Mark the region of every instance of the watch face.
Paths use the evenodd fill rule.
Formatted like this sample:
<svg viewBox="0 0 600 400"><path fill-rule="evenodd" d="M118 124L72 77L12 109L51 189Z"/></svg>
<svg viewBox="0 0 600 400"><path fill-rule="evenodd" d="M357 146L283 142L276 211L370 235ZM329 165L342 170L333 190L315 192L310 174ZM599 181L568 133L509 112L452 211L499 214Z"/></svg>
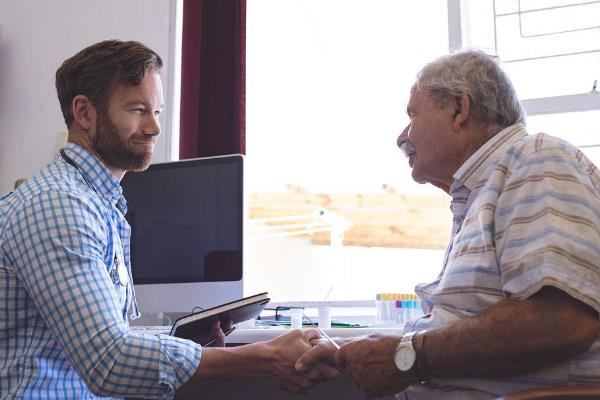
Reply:
<svg viewBox="0 0 600 400"><path fill-rule="evenodd" d="M416 358L415 352L411 347L407 346L399 346L395 354L394 360L397 368L402 371L409 371L413 366L415 362Z"/></svg>

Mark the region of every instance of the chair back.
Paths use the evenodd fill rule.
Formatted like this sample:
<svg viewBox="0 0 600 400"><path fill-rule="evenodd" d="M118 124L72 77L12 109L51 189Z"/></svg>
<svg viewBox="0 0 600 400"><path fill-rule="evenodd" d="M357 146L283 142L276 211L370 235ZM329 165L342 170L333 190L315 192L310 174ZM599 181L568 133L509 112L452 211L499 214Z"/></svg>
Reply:
<svg viewBox="0 0 600 400"><path fill-rule="evenodd" d="M529 389L521 391L496 399L497 400L549 400L553 399L564 400L579 400L577 399L587 400L596 399L600 400L600 385L595 385L591 386L557 386L541 388Z"/></svg>

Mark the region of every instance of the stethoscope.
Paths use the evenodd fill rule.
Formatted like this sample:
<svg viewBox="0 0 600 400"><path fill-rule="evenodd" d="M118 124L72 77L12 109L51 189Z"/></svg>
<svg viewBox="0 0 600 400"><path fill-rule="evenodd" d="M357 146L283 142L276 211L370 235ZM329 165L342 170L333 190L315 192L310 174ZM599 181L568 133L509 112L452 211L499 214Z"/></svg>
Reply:
<svg viewBox="0 0 600 400"><path fill-rule="evenodd" d="M111 278L114 282L118 282L121 286L126 287L130 281L131 283L132 301L133 311L130 315L130 319L133 320L137 319L141 317L141 313L139 312L132 277L130 272L127 268L124 261L115 254L114 260L115 268L111 270L110 274ZM60 154L64 161L75 168L83 178L90 189L92 189L99 197L100 195L92 185L80 168L78 164L65 153L64 149L60 149ZM117 233L118 246L122 248L119 235Z"/></svg>

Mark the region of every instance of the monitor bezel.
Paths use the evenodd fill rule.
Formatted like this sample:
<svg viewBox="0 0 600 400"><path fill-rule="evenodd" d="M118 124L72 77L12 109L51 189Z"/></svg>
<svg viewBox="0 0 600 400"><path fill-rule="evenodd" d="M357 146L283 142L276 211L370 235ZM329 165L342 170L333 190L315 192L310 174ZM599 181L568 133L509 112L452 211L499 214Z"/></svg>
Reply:
<svg viewBox="0 0 600 400"><path fill-rule="evenodd" d="M241 252L242 265L239 274L239 279L212 281L203 280L196 276L178 277L143 278L137 277L135 272L136 268L134 257L136 250L136 245L133 239L130 243L131 265L133 281L135 285L189 284L202 283L233 282L238 282L242 280L244 271L243 262L245 253L244 249L245 217L246 219L245 202L244 173L244 155L240 154L227 155L197 158L151 164L146 170L139 172L128 172L124 179L130 174L142 174L146 172L158 171L168 169L194 168L199 165L203 166L230 163L235 164L240 183L242 187L237 202L242 208L242 212L240 213L242 233L238 243L238 247ZM127 199L126 194L124 189L125 198ZM133 236L133 226L132 228L132 238Z"/></svg>

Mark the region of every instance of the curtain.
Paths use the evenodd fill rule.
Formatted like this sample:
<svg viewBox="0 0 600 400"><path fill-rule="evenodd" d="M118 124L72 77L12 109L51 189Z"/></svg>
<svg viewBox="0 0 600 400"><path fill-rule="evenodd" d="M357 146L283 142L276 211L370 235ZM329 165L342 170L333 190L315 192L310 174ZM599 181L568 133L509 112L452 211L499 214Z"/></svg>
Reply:
<svg viewBox="0 0 600 400"><path fill-rule="evenodd" d="M180 159L184 159L236 153L245 153L245 50L246 0L184 0L183 7L182 68L180 118Z"/></svg>

